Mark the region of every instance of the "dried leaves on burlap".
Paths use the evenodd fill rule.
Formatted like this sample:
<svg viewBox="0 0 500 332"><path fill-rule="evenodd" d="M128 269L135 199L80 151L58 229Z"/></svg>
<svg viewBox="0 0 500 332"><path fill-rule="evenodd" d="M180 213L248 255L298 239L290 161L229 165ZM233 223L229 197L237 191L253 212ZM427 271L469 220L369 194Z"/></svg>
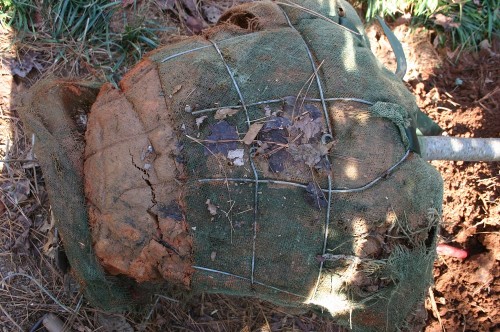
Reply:
<svg viewBox="0 0 500 332"><path fill-rule="evenodd" d="M237 149L238 142L242 142L246 145L255 145L254 156L261 156L267 159L269 170L274 173L284 172L286 162L297 163L302 163L315 170L329 172L331 168L327 156L334 142L322 142L321 137L325 132L324 120L321 111L314 105L296 97L289 96L283 98L283 104L281 109L273 113L264 105L264 110L267 116L258 122L253 122L241 140L234 126L230 125L227 118L236 115L241 109L221 108L215 112L214 119L221 120L209 127L210 135L206 137L206 155L219 153L231 160L238 166L242 166L242 149ZM210 117L205 115L195 119L198 129Z"/></svg>

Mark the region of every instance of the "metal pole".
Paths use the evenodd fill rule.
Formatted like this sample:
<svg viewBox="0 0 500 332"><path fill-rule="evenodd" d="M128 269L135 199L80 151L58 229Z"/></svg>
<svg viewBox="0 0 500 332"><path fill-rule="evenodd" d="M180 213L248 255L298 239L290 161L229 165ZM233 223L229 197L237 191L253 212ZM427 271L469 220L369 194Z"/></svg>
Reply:
<svg viewBox="0 0 500 332"><path fill-rule="evenodd" d="M442 136L419 136L418 138L421 150L421 155L424 160L443 160L466 161L500 161L500 138L461 138Z"/></svg>

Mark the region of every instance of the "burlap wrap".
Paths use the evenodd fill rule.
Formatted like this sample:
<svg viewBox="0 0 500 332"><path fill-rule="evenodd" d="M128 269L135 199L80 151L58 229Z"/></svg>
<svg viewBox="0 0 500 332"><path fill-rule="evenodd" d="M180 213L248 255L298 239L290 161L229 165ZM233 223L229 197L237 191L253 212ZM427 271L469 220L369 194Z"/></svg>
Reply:
<svg viewBox="0 0 500 332"><path fill-rule="evenodd" d="M345 1L305 1L296 2L305 8L269 2L256 2L233 8L222 16L218 25L199 36L185 38L149 54L123 78L117 89L105 83L96 98L97 88L80 82L54 81L37 83L25 100L22 116L25 124L36 136L36 154L42 166L55 217L75 274L81 282L91 303L108 310L122 310L147 300L152 291L187 293L212 292L259 297L286 306L322 307L344 324L363 331L401 329L430 283L442 197L442 182L438 173L412 150L411 128L419 111L405 85L375 59L356 13ZM87 115L86 132L81 123Z"/></svg>

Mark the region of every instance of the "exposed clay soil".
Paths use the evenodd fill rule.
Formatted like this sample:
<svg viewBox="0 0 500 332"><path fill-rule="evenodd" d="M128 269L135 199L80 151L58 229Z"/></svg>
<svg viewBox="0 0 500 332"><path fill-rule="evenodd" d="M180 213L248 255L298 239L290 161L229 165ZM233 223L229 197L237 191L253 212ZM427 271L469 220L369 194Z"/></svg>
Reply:
<svg viewBox="0 0 500 332"><path fill-rule="evenodd" d="M441 235L442 241L464 249L468 252L469 257L463 261L448 257L440 257L435 264L435 295L439 314L443 325L449 330L484 331L500 329L500 309L498 305L500 286L499 280L500 272L499 264L500 256L500 184L500 163L470 162L432 162L439 169L445 181L443 215ZM424 83L424 88L417 98L420 105L450 136L465 137L500 137L500 95L499 82L500 59L498 53L494 56L476 54L462 56L458 64L454 65L446 61L441 69L436 70L433 76ZM426 331L440 331L439 323L435 321L438 314L434 312ZM427 95L434 93L439 101L428 103ZM465 82L460 86L456 86L455 81L459 78Z"/></svg>
<svg viewBox="0 0 500 332"><path fill-rule="evenodd" d="M500 162L476 162L432 161L433 165L439 170L444 180L444 192L443 213L440 242L468 251L468 256L465 260L441 255L435 263L434 273L435 283L433 290L434 299L427 298L426 305L428 316L426 331L441 331L443 327L448 331L497 331L500 327L500 310L498 306L500 286L499 280L500 238ZM465 53L452 52L448 49L435 49L431 43L432 35L420 29L410 35L406 26L402 25L395 28L396 35L403 43L409 64L408 74L405 78L409 88L416 96L419 107L443 128L446 135L460 137L500 137L500 44L498 40L488 49L483 49L477 53ZM371 47L393 67L394 62L386 41L383 37Z"/></svg>
<svg viewBox="0 0 500 332"><path fill-rule="evenodd" d="M499 293L500 227L500 163L470 162L434 162L444 178L443 218L440 241L467 251L469 256L465 260L444 256L439 257L434 267L435 286L426 301L427 317L426 331L496 331L500 329ZM186 305L181 305L167 298L159 298L147 317L130 314L114 320L84 305L77 316L65 313L37 288L22 279L8 287L0 285L0 327L7 332L15 329L14 321L27 330L46 312L57 312L63 319L67 319L75 331L91 331L116 321L124 323L123 331L132 326L137 330L160 331L339 331L331 320L312 313L296 315L285 309L272 306L265 302L214 295L193 299ZM432 35L421 30L410 34L405 24L395 27L398 38L403 41L409 62L409 71L405 79L410 90L416 95L419 106L451 136L468 137L500 137L500 45L496 43L478 53L453 53L445 49L435 49L432 44ZM67 287L60 272L54 267L54 239L44 187L25 189L26 179L36 184L37 175L25 163L25 168L12 164L0 180L2 187L1 222L2 246L0 278L12 272L26 273L41 281L48 290L69 307L77 307L78 295L66 295ZM16 99L31 82L20 79L7 70L1 70L1 144L10 149L9 158L29 159L29 138L24 137L16 113ZM373 36L372 49L391 66L393 62L388 42L374 29L369 33ZM6 191L14 195L19 203L14 206L6 203Z"/></svg>

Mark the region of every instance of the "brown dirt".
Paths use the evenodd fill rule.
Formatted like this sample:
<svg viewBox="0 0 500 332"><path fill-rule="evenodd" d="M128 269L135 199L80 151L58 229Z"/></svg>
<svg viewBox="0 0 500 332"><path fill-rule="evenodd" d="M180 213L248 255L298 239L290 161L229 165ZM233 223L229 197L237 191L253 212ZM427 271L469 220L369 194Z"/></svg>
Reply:
<svg viewBox="0 0 500 332"><path fill-rule="evenodd" d="M440 242L468 251L468 257L464 260L441 255L435 263L434 271L435 285L433 289L434 301L428 298L425 304L429 314L425 331L439 331L443 328L449 331L497 331L500 327L500 312L498 305L500 286L499 282L500 230L500 162L474 162L432 161L433 165L440 171L444 181L443 217ZM444 49L435 50L431 42L432 34L420 29L410 35L406 26L402 25L395 28L396 35L403 42L409 63L409 72L405 79L416 97L419 107L442 127L447 135L461 137L500 137L500 81L498 72L500 67L500 41L496 40L490 49L483 49L477 53L459 53ZM388 64L395 66L385 37L371 46ZM373 31L371 35L376 36L378 31ZM432 309L433 301L436 309Z"/></svg>
<svg viewBox="0 0 500 332"><path fill-rule="evenodd" d="M463 261L448 257L440 257L435 264L434 276L436 283L434 293L442 323L448 330L483 331L491 331L500 328L500 312L498 308L498 301L500 289L499 279L500 233L500 163L446 162L432 162L439 169L445 182L443 216L441 236L443 242L467 250L469 257ZM494 56L480 57L476 54L462 56L456 65L446 61L442 68L436 71L428 81L424 82L424 87L418 98L420 106L452 136L467 137L500 137L500 82L498 72L500 65L500 58L498 53ZM435 321L438 314L434 312L426 331L435 331L440 329L439 324ZM428 104L428 95L435 94L435 100ZM464 82L460 87L454 83L458 77Z"/></svg>
<svg viewBox="0 0 500 332"><path fill-rule="evenodd" d="M41 282L45 289L66 305L80 310L78 314L67 314L33 283L20 278L13 279L0 286L0 326L4 332L15 330L17 325L27 331L45 312L55 312L77 331L94 331L104 325L98 310L78 303L81 298L67 281L70 277L54 266L57 259L57 237L55 237L39 167L31 161L29 137L24 136L16 111L18 97L32 81L14 77L5 60L2 48L0 139L1 158L29 160L25 162L2 163L0 218L1 233L0 278L15 272L27 274ZM435 262L433 297L426 300L427 324L425 332L438 331L445 327L447 331L497 331L500 327L499 297L500 223L500 163L444 162L431 162L442 174L445 184L441 241L468 251L469 257L464 260L442 256ZM404 25L396 28L397 35L409 51L410 72L406 79L419 104L450 136L473 137L500 137L500 91L499 87L500 49L498 43L478 54L461 53L457 64L453 53L446 49L436 51L431 42L432 34L422 31L410 34ZM166 297L158 297L147 315L126 314L124 321L142 331L341 331L330 319L311 313L297 315L284 308L278 308L265 302L217 295L208 295L193 299L184 306ZM389 62L393 62L386 39L373 32L373 47L379 56ZM2 31L2 44L7 46L9 42L3 38L8 32ZM27 179L30 190L22 185Z"/></svg>

